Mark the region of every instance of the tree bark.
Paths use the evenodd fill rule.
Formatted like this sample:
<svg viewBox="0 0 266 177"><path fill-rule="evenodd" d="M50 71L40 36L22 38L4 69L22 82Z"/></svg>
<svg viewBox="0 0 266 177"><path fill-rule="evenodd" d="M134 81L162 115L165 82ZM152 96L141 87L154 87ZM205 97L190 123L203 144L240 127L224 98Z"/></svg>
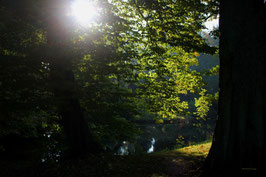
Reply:
<svg viewBox="0 0 266 177"><path fill-rule="evenodd" d="M221 34L220 39L220 90L218 110L218 118L213 139L213 143L205 164L205 176L258 176L266 173L262 165L266 163L266 134L265 130L266 126L266 64L265 51L266 53L265 37L266 31L265 26L266 22L265 9L265 4L263 0L222 0L220 3L220 30Z"/></svg>
<svg viewBox="0 0 266 177"><path fill-rule="evenodd" d="M78 91L75 81L72 65L73 56L71 48L69 48L70 44L70 37L67 32L67 24L66 11L68 3L68 0L51 0L49 6L49 13L47 35L48 51L48 55L50 62L50 71L51 87L53 91L56 102L58 113L62 121L62 125L71 150L71 154L76 156L83 155L89 153L97 153L102 151L102 148L94 138L88 127L88 124L85 119L83 113L79 100L77 95Z"/></svg>

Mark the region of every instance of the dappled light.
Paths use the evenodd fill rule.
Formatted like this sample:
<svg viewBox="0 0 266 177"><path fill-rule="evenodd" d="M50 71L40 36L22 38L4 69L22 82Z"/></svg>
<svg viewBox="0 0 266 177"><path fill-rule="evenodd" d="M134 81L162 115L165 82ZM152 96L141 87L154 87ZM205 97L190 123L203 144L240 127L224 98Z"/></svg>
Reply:
<svg viewBox="0 0 266 177"><path fill-rule="evenodd" d="M203 157L207 157L208 154L211 146L211 142L205 142L207 143L202 143L194 145L189 146L182 148L178 149L172 152L181 153L182 153L188 156L194 156Z"/></svg>
<svg viewBox="0 0 266 177"><path fill-rule="evenodd" d="M214 0L38 0L0 0L0 7L0 177L121 177L229 177L233 176L250 177L265 176L264 166L266 157L265 124L266 77L265 42L265 1L261 0L224 1Z"/></svg>

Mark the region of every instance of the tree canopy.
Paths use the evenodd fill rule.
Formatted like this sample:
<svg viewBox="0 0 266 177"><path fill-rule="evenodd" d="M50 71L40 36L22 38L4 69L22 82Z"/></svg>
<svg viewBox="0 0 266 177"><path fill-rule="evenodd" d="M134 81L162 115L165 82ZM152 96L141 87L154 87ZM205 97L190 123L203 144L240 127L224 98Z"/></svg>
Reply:
<svg viewBox="0 0 266 177"><path fill-rule="evenodd" d="M65 132L68 141L76 150L84 146L92 146L97 140L92 140L94 136L100 140L103 147L108 139L121 140L129 139L139 132L130 121L146 113L154 114L159 118L171 119L189 115L206 116L214 96L206 91L202 73L192 68L199 63L197 58L201 53L214 54L217 48L213 46L209 46L201 32L204 27L204 22L210 18L218 16L217 1L201 1L197 0L181 1L140 1L134 0L122 1L95 1L100 14L98 19L88 27L79 26L69 11L70 1L51 1L47 0L31 1L9 1L3 0L0 5L1 19L0 27L1 77L1 121L1 129L0 136L15 134L26 137L30 136L42 137L44 132L51 134ZM91 140L81 138L86 131L90 134ZM191 112L191 103L195 103L196 113ZM85 140L94 143L84 145ZM17 126L20 122L22 126Z"/></svg>

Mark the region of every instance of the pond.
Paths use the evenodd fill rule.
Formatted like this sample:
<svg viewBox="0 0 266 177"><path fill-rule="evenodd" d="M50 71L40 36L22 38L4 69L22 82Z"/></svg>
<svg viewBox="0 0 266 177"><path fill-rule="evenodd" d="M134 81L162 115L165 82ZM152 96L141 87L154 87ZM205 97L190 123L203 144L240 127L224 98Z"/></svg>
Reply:
<svg viewBox="0 0 266 177"><path fill-rule="evenodd" d="M201 133L194 127L186 126L182 126L179 124L150 124L148 125L140 125L138 126L142 133L137 137L137 141L133 143L127 141L123 141L118 149L114 153L117 155L126 155L133 154L148 153L155 152L167 149L172 149L183 146L188 145L194 142L198 142L207 139L206 134Z"/></svg>

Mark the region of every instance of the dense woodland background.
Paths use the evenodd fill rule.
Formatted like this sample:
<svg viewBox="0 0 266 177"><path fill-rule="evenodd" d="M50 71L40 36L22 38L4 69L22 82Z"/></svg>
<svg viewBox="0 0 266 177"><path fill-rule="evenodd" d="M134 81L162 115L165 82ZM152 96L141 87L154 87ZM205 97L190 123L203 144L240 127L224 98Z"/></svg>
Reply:
<svg viewBox="0 0 266 177"><path fill-rule="evenodd" d="M97 18L92 19L90 24L83 26L70 14L71 5L75 1L61 0L12 0L0 0L0 148L1 164L6 164L0 175L15 176L131 176L122 171L125 164L131 164L131 175L139 176L136 163L142 164L143 176L165 175L169 176L208 175L226 176L228 171L233 169L235 174L259 176L265 155L265 113L262 109L265 105L265 76L265 49L263 27L265 20L265 2L258 0L253 2L246 0L241 3L211 0L164 1L129 0L90 1L98 10ZM174 166L170 174L168 161L165 154L155 157L146 153L167 151L206 141L211 141L214 133L213 145L204 167L198 172L188 173ZM204 158L199 160L176 153L173 159L180 157L187 162L192 159L193 165L182 164L189 171L202 165ZM220 17L220 30L215 28L211 31L206 31L205 22ZM255 35L247 23L257 24L259 29ZM159 165L166 171L150 172ZM66 174L62 173L64 168L72 169ZM156 158L167 163L162 166ZM248 11L250 17L242 16ZM246 106L248 102L257 106ZM235 16L234 21L230 21L231 16ZM243 10L234 9L237 5ZM253 86L246 86L250 81ZM80 164L81 171L75 164ZM220 76L220 87L217 85ZM216 129L217 111L218 119ZM219 55L221 62L219 67Z"/></svg>

